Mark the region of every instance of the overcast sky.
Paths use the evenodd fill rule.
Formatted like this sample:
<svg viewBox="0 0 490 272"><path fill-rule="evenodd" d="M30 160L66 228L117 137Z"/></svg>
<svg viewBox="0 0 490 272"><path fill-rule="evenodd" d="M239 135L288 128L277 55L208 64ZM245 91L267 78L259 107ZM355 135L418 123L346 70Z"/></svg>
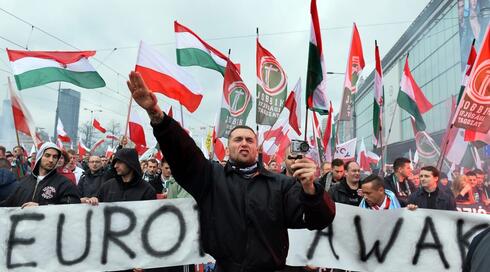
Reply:
<svg viewBox="0 0 490 272"><path fill-rule="evenodd" d="M307 57L310 23L309 0L275 0L263 1L211 0L199 1L181 0L151 1L147 0L131 1L88 0L64 1L34 1L0 0L0 56L0 100L7 96L6 84L10 69L5 48L20 49L27 46L31 50L97 50L96 59L91 61L105 80L108 88L91 90L79 88L68 83L62 83L62 88L72 88L81 92L82 96L80 118L80 123L89 120L90 114L82 108L100 109L104 112L95 115L103 125L113 119L121 123L125 122L129 96L125 81L129 72L135 65L139 40L143 40L152 45L168 59L175 61L175 40L172 21L178 20L222 52L232 49L231 58L241 64L242 76L250 91L255 95L255 28L259 27L261 44L275 55L287 73L290 87L301 77L304 85L306 77ZM344 73L345 69L353 22L357 23L363 45L366 67L363 74L368 75L374 67L374 40L377 38L382 58L427 4L429 0L317 0L327 71ZM200 107L194 114L184 113L185 125L198 134L200 126L213 126L217 109L221 99L223 77L215 71L194 67L185 67L200 83L204 90L204 97ZM54 125L58 83L53 83L43 87L32 88L21 91L21 95L34 117L36 125L45 128L51 135ZM339 111L339 106L344 75L331 75L328 79L328 91L334 103L335 112ZM159 95L160 106L165 109L177 103ZM255 107L249 117L249 124L255 124ZM8 14L5 10L35 26L35 28ZM60 39L60 41L41 31L42 30Z"/></svg>

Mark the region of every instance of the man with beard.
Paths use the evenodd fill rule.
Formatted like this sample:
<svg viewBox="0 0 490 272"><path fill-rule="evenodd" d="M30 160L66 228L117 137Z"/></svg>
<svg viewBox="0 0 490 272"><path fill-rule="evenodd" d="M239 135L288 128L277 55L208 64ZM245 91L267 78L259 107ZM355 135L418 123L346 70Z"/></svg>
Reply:
<svg viewBox="0 0 490 272"><path fill-rule="evenodd" d="M22 208L29 207L33 207L41 205L80 203L80 195L74 184L70 182L67 178L57 173L56 166L61 154L61 150L53 143L47 142L42 145L37 153L35 166L32 173L21 179L19 186L0 206L9 207L14 207L21 206Z"/></svg>
<svg viewBox="0 0 490 272"><path fill-rule="evenodd" d="M258 147L256 133L248 126L235 126L229 133L228 149L229 159L224 167L206 159L193 140L176 121L164 114L157 104L157 100L154 94L150 92L139 73L131 72L128 86L134 99L149 115L154 134L177 182L194 197L197 203L200 216L201 237L204 251L210 254L216 261L216 272L255 271L275 271L284 268L288 251L288 228L322 229L331 224L335 215L335 208L334 204L322 186L314 181L316 165L308 159L298 159L293 164L294 177L290 177L265 170L262 164L257 162Z"/></svg>

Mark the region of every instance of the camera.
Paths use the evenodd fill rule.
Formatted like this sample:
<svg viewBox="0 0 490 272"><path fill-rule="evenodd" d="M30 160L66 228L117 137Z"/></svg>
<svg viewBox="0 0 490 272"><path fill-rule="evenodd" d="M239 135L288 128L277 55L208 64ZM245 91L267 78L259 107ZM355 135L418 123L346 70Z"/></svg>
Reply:
<svg viewBox="0 0 490 272"><path fill-rule="evenodd" d="M310 148L309 144L305 141L297 140L291 140L290 149L290 154L289 159L299 159L303 157L309 150Z"/></svg>

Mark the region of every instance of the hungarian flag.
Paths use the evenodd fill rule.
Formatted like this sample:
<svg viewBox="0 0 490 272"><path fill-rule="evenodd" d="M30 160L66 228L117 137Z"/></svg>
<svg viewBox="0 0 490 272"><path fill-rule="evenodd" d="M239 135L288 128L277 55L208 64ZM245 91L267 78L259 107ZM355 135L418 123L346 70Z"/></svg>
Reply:
<svg viewBox="0 0 490 272"><path fill-rule="evenodd" d="M140 73L146 84L151 91L160 93L172 99L176 100L191 112L194 112L199 106L202 100L201 87L194 78L180 67L166 60L155 50L141 41L140 44L137 62L135 70Z"/></svg>
<svg viewBox="0 0 490 272"><path fill-rule="evenodd" d="M176 37L176 45L177 63L181 66L199 66L217 71L224 75L228 57L208 44L191 30L175 21L174 22L174 29Z"/></svg>
<svg viewBox="0 0 490 272"><path fill-rule="evenodd" d="M291 91L286 101L284 106L289 112L289 124L294 131L299 135L301 135L300 127L301 115L301 106L300 108L301 102L302 92L301 83L301 79L298 79L298 80L295 86Z"/></svg>
<svg viewBox="0 0 490 272"><path fill-rule="evenodd" d="M68 143L71 142L71 139L66 132L60 118L58 118L57 127L57 136L60 141Z"/></svg>
<svg viewBox="0 0 490 272"><path fill-rule="evenodd" d="M323 135L323 140L325 159L327 161L331 161L332 159L332 149L331 145L332 139L331 135L332 135L333 114L333 107L331 101L330 101L328 118L327 120L327 124L325 129L325 133Z"/></svg>
<svg viewBox="0 0 490 272"><path fill-rule="evenodd" d="M363 69L365 65L360 37L355 23L354 23L350 50L347 63L344 85L343 95L339 117L339 120L346 121L351 120L352 114L352 94L356 93L357 89L356 85Z"/></svg>
<svg viewBox="0 0 490 272"><path fill-rule="evenodd" d="M220 111L218 128L217 131L217 138L228 138L228 135L232 128L239 125L245 125L247 118L252 106L251 94L238 73L235 66L229 61L225 71L224 81L222 103Z"/></svg>
<svg viewBox="0 0 490 272"><path fill-rule="evenodd" d="M106 133L106 129L102 127L98 120L94 118L93 121L93 127L100 131L102 133Z"/></svg>
<svg viewBox="0 0 490 272"><path fill-rule="evenodd" d="M379 47L375 41L375 64L374 87L374 92L373 115L373 143L376 147L381 141L381 137L383 137L382 130L383 123L382 114L382 108L384 101L383 73L379 51Z"/></svg>
<svg viewBox="0 0 490 272"><path fill-rule="evenodd" d="M410 114L414 118L417 131L425 131L426 127L425 123L422 117L422 114L428 111L432 108L432 105L427 99L420 88L416 83L410 71L408 60L408 55L407 55L403 73L397 98L397 102L399 106Z"/></svg>
<svg viewBox="0 0 490 272"><path fill-rule="evenodd" d="M83 157L84 156L88 153L90 153L90 149L86 147L83 143L81 139L79 139L78 146L78 152L79 156Z"/></svg>
<svg viewBox="0 0 490 272"><path fill-rule="evenodd" d="M487 30L474 64L474 67L471 71L466 87L459 104L453 121L454 126L481 133L488 133L490 130L490 93L489 82L490 67L488 63L490 60L490 27L487 27Z"/></svg>
<svg viewBox="0 0 490 272"><path fill-rule="evenodd" d="M371 171L371 164L376 164L379 162L380 158L377 154L373 153L374 152L367 151L364 141L362 138L361 143L357 157L357 161L359 165L361 170L367 171Z"/></svg>
<svg viewBox="0 0 490 272"><path fill-rule="evenodd" d="M53 82L68 82L80 87L90 89L103 87L106 85L104 81L91 64L89 63L88 58L95 55L96 51L33 51L13 50L7 49L8 56L10 61L18 90L39 86Z"/></svg>
<svg viewBox="0 0 490 272"><path fill-rule="evenodd" d="M287 94L287 76L280 64L272 54L260 44L258 38L256 44L256 64L257 84L256 95L257 99L256 110L256 123L262 125L268 125L272 126L278 118L284 106Z"/></svg>
<svg viewBox="0 0 490 272"><path fill-rule="evenodd" d="M136 147L146 147L146 141L143 123L142 119L140 117L136 111L136 109L130 105L131 109L130 110L130 114L128 122L129 136L130 140L135 143Z"/></svg>
<svg viewBox="0 0 490 272"><path fill-rule="evenodd" d="M323 53L320 26L316 4L316 0L311 0L310 12L311 14L311 28L308 59L306 94L306 98L307 108L322 114L328 114L328 100L326 86L326 70Z"/></svg>
<svg viewBox="0 0 490 272"><path fill-rule="evenodd" d="M12 109L15 128L17 130L32 138L36 146L38 146L41 144L41 140L39 138L36 133L35 126L31 115L27 108L21 99L16 93L11 83L10 78L8 78L8 86L9 94L11 102Z"/></svg>

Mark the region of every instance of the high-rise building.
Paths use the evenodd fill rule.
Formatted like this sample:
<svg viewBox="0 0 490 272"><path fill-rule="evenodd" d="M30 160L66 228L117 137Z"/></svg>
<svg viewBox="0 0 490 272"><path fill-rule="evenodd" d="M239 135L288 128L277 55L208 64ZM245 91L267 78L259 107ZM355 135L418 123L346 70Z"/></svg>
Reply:
<svg viewBox="0 0 490 272"><path fill-rule="evenodd" d="M56 128L58 121L58 116L62 123L66 132L71 139L73 143L76 143L78 134L78 127L80 107L80 101L81 97L80 93L74 90L70 89L60 89L58 96L58 100L54 131L55 139L57 136Z"/></svg>
<svg viewBox="0 0 490 272"><path fill-rule="evenodd" d="M13 119L11 103L9 99L4 99L2 104L2 111L0 117L0 145L6 146L7 148L11 148L17 144L16 140L14 124Z"/></svg>

